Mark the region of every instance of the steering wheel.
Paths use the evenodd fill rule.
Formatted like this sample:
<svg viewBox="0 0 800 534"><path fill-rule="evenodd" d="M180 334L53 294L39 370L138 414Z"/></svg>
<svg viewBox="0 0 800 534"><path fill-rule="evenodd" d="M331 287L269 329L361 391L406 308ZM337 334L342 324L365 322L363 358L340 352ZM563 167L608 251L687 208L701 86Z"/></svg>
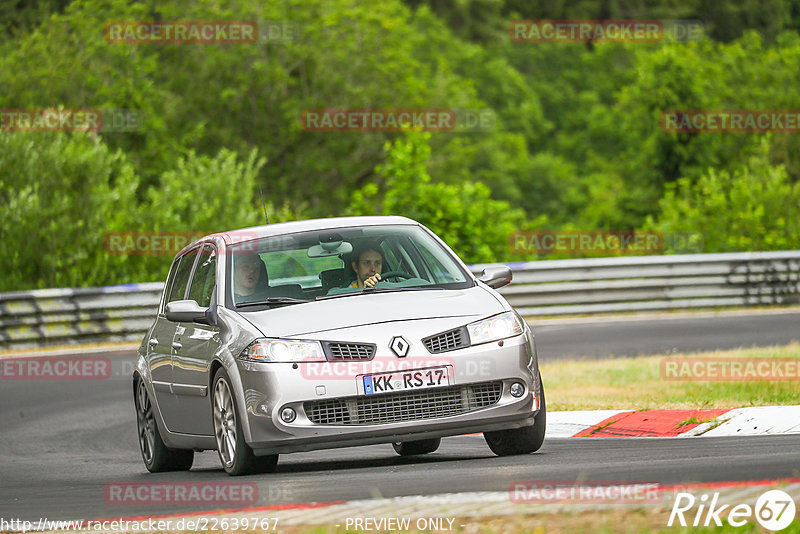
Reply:
<svg viewBox="0 0 800 534"><path fill-rule="evenodd" d="M385 273L381 273L381 282L388 278L396 278L394 277L406 279L414 278L416 277L403 272L397 271L389 271Z"/></svg>

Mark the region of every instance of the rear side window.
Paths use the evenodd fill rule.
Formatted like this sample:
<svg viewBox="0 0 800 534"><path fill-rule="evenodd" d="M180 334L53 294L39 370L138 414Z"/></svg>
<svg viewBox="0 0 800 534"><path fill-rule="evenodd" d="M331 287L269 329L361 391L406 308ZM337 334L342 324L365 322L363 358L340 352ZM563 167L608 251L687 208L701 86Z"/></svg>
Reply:
<svg viewBox="0 0 800 534"><path fill-rule="evenodd" d="M215 286L216 262L216 253L214 249L211 245L205 245L200 255L195 273L192 280L189 292L189 299L194 300L202 307L208 307L210 304L212 293Z"/></svg>
<svg viewBox="0 0 800 534"><path fill-rule="evenodd" d="M265 253L260 255L266 266L269 276L269 283L272 287L289 284L300 284L304 289L321 287L320 272L332 269L341 269L344 265L343 261L337 256L332 256L320 258L309 258L306 248L294 250L286 250Z"/></svg>
<svg viewBox="0 0 800 534"><path fill-rule="evenodd" d="M177 269L176 274L172 282L172 286L168 294L167 303L183 299L197 252L198 249L194 249L181 257L180 263Z"/></svg>

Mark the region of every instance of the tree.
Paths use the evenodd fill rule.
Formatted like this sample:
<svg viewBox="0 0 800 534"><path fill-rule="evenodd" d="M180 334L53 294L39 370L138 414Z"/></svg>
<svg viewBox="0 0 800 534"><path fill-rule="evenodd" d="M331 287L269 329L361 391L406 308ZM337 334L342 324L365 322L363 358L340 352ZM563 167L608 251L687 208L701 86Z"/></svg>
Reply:
<svg viewBox="0 0 800 534"><path fill-rule="evenodd" d="M431 152L428 142L431 134L409 132L396 140L385 144L386 161L375 169L385 179L386 191L382 201L377 199L378 187L374 184L369 184L360 191L355 192L348 211L352 215L403 215L419 221L439 236L465 261L471 263L504 261L509 255L509 237L513 231L519 229L524 217L521 210L513 209L505 202L493 200L487 187L479 182L464 182L460 184L433 183L426 167Z"/></svg>
<svg viewBox="0 0 800 534"><path fill-rule="evenodd" d="M660 202L661 212L656 223L651 219L648 225L662 232L668 244L674 235L700 234L706 252L753 251L791 249L800 248L800 220L797 216L797 208L800 204L800 184L789 182L785 167L770 165L766 153L769 147L763 142L759 154L750 158L746 165L732 171L708 169L695 184L686 177L667 187L666 195Z"/></svg>
<svg viewBox="0 0 800 534"><path fill-rule="evenodd" d="M35 288L101 285L130 280L141 273L132 272L125 257L108 253L104 245L107 233L127 231L135 221L136 205L135 193L138 182L133 166L122 151L111 151L102 141L85 134L16 133L0 134L0 232L3 242L3 251L0 255L0 291Z"/></svg>

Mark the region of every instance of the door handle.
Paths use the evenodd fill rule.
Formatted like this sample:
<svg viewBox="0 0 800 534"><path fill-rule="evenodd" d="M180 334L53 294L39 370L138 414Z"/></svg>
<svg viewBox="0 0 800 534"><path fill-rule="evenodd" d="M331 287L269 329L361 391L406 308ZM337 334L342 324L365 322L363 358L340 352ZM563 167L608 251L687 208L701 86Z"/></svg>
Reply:
<svg viewBox="0 0 800 534"><path fill-rule="evenodd" d="M148 342L148 344L152 347L154 347L158 345L159 343L157 339L153 338L151 338Z"/></svg>
<svg viewBox="0 0 800 534"><path fill-rule="evenodd" d="M172 344L172 348L176 350L180 350L182 348L182 344L178 342L173 342Z"/></svg>

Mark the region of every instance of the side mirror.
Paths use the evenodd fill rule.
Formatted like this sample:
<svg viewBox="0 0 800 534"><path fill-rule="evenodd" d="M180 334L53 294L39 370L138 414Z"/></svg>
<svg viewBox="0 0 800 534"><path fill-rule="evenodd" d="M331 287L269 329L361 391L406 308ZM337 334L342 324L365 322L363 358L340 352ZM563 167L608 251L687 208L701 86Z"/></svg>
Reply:
<svg viewBox="0 0 800 534"><path fill-rule="evenodd" d="M219 316L217 312L217 289L215 285L212 293L210 301L209 306L206 310L205 315L205 319L204 323L209 325L218 326L219 324Z"/></svg>
<svg viewBox="0 0 800 534"><path fill-rule="evenodd" d="M168 320L175 322L195 322L203 324L207 324L207 317L206 313L208 308L200 307L196 301L192 300L181 300L171 302L166 305L166 316Z"/></svg>
<svg viewBox="0 0 800 534"><path fill-rule="evenodd" d="M512 281L512 270L507 266L501 265L487 267L483 270L478 280L495 289L502 287L508 284Z"/></svg>

